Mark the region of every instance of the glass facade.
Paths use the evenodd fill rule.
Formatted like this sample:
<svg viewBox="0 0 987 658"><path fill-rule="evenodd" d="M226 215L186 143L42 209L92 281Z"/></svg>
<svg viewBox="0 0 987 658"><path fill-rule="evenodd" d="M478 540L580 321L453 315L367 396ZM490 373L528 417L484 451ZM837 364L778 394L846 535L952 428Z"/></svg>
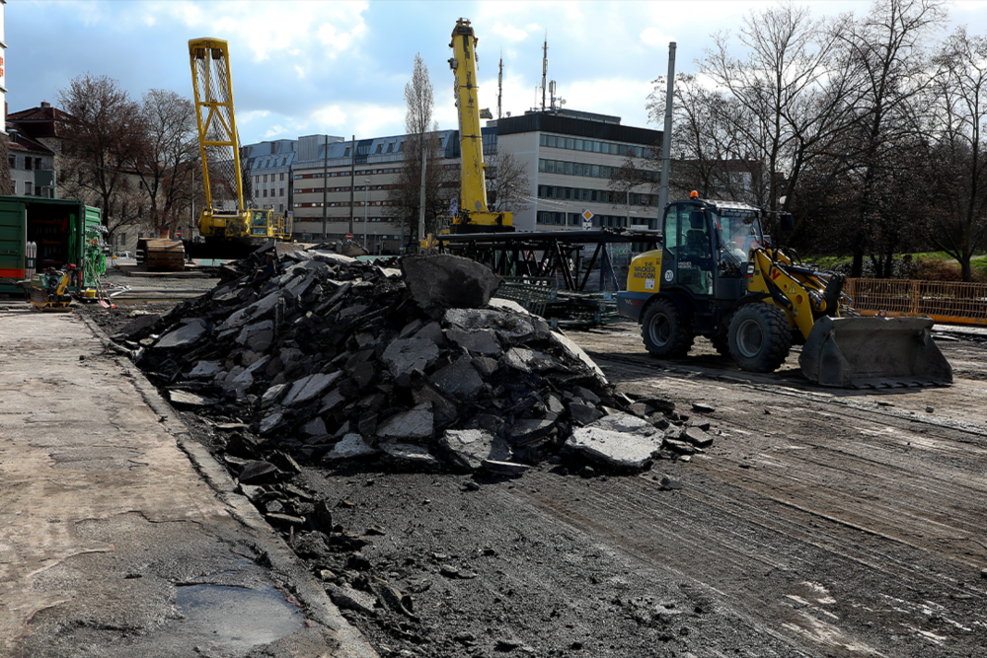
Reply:
<svg viewBox="0 0 987 658"><path fill-rule="evenodd" d="M644 158L647 147L590 139L543 133L540 136L540 145L545 147L624 156L630 155L639 158Z"/></svg>

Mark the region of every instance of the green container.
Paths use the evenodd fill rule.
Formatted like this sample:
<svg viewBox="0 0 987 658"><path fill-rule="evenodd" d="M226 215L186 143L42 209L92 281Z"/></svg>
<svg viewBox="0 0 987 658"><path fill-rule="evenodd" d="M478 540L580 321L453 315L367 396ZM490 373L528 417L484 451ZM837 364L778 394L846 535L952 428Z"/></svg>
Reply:
<svg viewBox="0 0 987 658"><path fill-rule="evenodd" d="M71 264L76 266L82 274L71 288L73 292L96 285L99 269L86 266L86 260L93 261L94 249L87 241L88 237L96 236L101 222L101 210L87 206L80 200L52 199L18 196L0 196L0 278L24 280L31 264L26 261L26 246L29 241L37 244L36 272L41 272L49 268L62 269ZM0 293L23 293L23 289L17 286L0 282Z"/></svg>

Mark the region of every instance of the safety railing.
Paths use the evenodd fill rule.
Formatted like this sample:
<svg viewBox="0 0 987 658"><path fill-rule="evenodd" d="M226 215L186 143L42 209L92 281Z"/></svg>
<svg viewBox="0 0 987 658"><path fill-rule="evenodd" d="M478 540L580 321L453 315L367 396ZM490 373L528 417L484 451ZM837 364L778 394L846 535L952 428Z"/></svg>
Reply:
<svg viewBox="0 0 987 658"><path fill-rule="evenodd" d="M908 280L851 278L847 280L845 291L854 301L853 308L865 315L883 313L889 315L928 315L937 322L982 325L987 325L987 284L976 283Z"/></svg>

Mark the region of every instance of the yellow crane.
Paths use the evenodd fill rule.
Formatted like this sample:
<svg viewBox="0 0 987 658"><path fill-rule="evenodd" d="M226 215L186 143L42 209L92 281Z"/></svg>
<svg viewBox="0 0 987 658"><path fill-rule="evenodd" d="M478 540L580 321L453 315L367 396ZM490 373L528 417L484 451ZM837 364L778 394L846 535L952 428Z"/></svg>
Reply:
<svg viewBox="0 0 987 658"><path fill-rule="evenodd" d="M269 239L290 240L292 232L290 219L277 215L270 209L249 209L244 204L244 182L240 156L240 146L235 117L228 41L211 38L201 38L188 41L194 96L194 101L207 206L201 211L198 228L201 235L214 245L221 242L234 243L244 250L259 246ZM235 207L221 209L214 201L215 190L223 190L224 195Z"/></svg>
<svg viewBox="0 0 987 658"><path fill-rule="evenodd" d="M453 31L450 45L455 55L448 61L455 76L455 95L458 112L461 152L461 179L459 204L453 218L452 233L463 233L509 231L514 231L512 214L508 212L490 212L487 205L485 170L478 98L478 90L476 50L477 39L468 19L459 18Z"/></svg>

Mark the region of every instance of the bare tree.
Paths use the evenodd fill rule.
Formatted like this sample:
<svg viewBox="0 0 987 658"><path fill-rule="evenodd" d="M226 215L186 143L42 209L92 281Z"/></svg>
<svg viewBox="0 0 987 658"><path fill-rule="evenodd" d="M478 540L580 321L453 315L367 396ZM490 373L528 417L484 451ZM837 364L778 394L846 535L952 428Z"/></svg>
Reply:
<svg viewBox="0 0 987 658"><path fill-rule="evenodd" d="M751 190L759 193L758 204L773 210L782 205L782 185L793 186L801 169L806 151L798 148L798 138L816 118L817 95L822 94L836 38L821 29L822 22L811 18L807 8L783 4L759 14L752 12L744 21L739 33L739 42L748 54L745 60L738 60L730 54L734 48L727 34L717 36L715 48L708 51L699 68L727 93L727 101L713 106L718 121L726 123L730 146L745 160L759 163L759 180L751 179Z"/></svg>
<svg viewBox="0 0 987 658"><path fill-rule="evenodd" d="M972 281L971 257L987 240L987 155L985 151L984 132L987 127L987 38L968 35L964 27L959 27L946 41L940 53L935 56L937 71L932 78L935 110L931 134L939 138L931 159L935 164L929 171L936 195L936 207L931 236L932 241L960 263L963 281Z"/></svg>
<svg viewBox="0 0 987 658"><path fill-rule="evenodd" d="M94 76L87 73L72 80L67 88L58 92L63 111L60 129L65 135L62 152L65 169L61 174L67 196L80 198L102 209L103 219L111 234L119 227L139 221L143 214L129 196L135 191L132 179L136 178L134 163L145 144L143 119L139 107L119 85L117 81L105 76Z"/></svg>
<svg viewBox="0 0 987 658"><path fill-rule="evenodd" d="M722 91L711 89L692 74L678 74L675 81L673 103L673 126L670 149L672 159L669 183L671 199L682 196L694 190L703 198L716 198L758 203L763 195L759 193L761 177L758 162L742 157L743 147L733 126L743 109ZM639 163L629 157L612 179L611 189L621 194L627 193L636 185L652 181L652 192L657 193L657 174L660 170L660 143L648 153L650 159ZM660 122L665 114L665 78L658 78L646 108L653 121Z"/></svg>
<svg viewBox="0 0 987 658"><path fill-rule="evenodd" d="M440 145L436 134L438 127L432 119L434 105L433 90L426 67L420 55L416 53L411 81L406 84L404 93L407 109L405 121L406 135L403 145L404 161L395 187L390 190L388 199L392 216L399 218L402 224L402 241L404 241L405 223L409 225L407 244L423 236L417 236L418 219L421 205L421 181L424 150L425 182L425 206L426 234L438 232L438 216L448 213L448 200L441 193L443 187L449 187L450 175L438 165L440 154Z"/></svg>
<svg viewBox="0 0 987 658"><path fill-rule="evenodd" d="M491 204L496 208L497 212L506 212L517 213L528 209L531 205L532 196L531 185L525 165L519 161L510 153L505 152L489 158L487 171L488 183L491 193Z"/></svg>
<svg viewBox="0 0 987 658"><path fill-rule="evenodd" d="M162 90L151 90L145 94L140 108L144 130L144 146L135 152L134 167L140 180L141 186L148 196L150 225L156 230L174 230L197 195L193 183L199 152L194 108L191 102L174 92Z"/></svg>
<svg viewBox="0 0 987 658"><path fill-rule="evenodd" d="M857 144L849 159L857 193L856 197L845 210L846 219L840 229L849 237L853 256L851 276L861 276L865 253L878 254L882 271L890 272L892 255L914 229L901 221L899 202L881 191L893 189L901 172L894 169L901 163L894 153L905 147L911 148L921 131L923 91L930 83L927 44L932 33L942 25L945 17L942 0L876 0L867 16L860 20L846 15L830 32L839 41L838 56L851 64L851 87L856 94L847 100L858 120L847 125L848 137L842 141L843 146Z"/></svg>

